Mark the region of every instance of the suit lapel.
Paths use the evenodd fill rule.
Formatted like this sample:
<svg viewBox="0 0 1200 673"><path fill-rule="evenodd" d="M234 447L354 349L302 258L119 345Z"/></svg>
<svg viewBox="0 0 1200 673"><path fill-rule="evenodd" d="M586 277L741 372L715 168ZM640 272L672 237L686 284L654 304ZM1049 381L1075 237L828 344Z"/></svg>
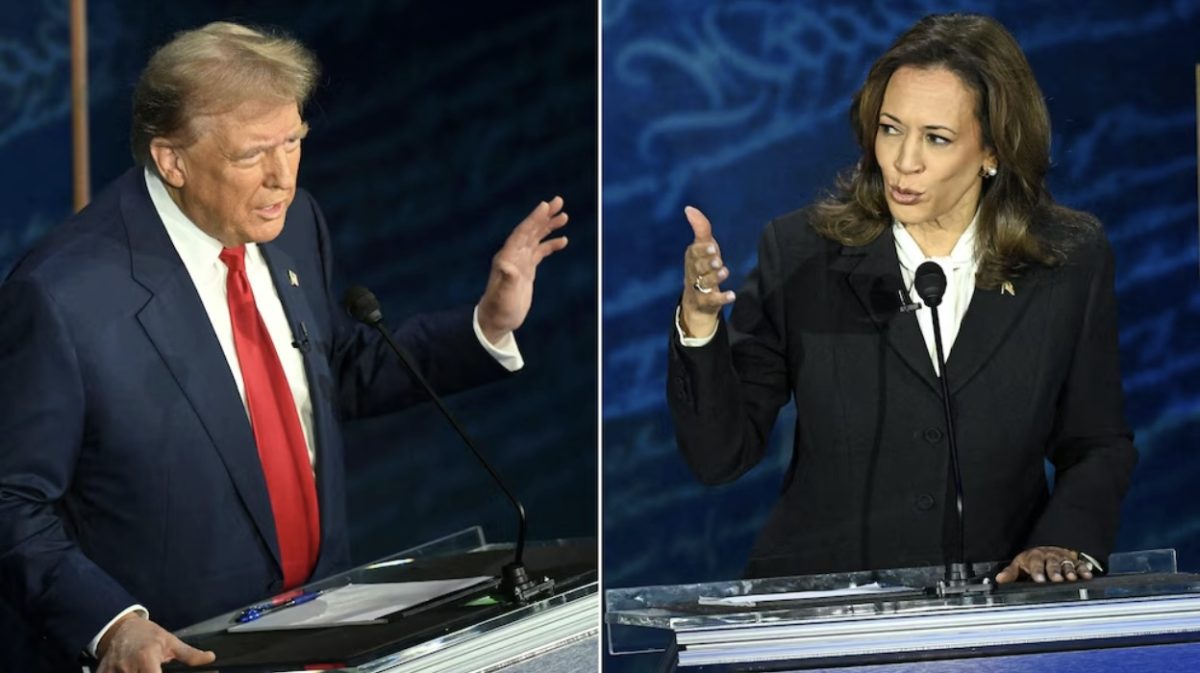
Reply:
<svg viewBox="0 0 1200 673"><path fill-rule="evenodd" d="M841 248L848 282L866 312L892 348L910 368L936 392L940 393L940 387L914 313L899 313L899 292L903 287L893 238L890 229L865 246ZM1038 291L1038 272L1032 272L1013 282L1013 293L976 288L946 363L952 395L978 374L1008 335L1016 321Z"/></svg>
<svg viewBox="0 0 1200 673"><path fill-rule="evenodd" d="M886 340L890 348L897 353L905 364L935 391L941 391L914 313L900 313L901 293L904 288L892 233L890 228L867 245L858 247L843 247L841 252L843 268L847 273L847 281L862 307Z"/></svg>
<svg viewBox="0 0 1200 673"><path fill-rule="evenodd" d="M1008 336L1017 319L1029 304L1038 289L1038 273L1032 272L1012 282L1013 294L1003 293L999 289L987 290L976 288L962 322L946 365L951 392L955 393L973 378L990 359L994 352Z"/></svg>
<svg viewBox="0 0 1200 673"><path fill-rule="evenodd" d="M150 200L139 170L134 177L139 183L124 191L122 209L129 238L132 277L153 295L137 315L137 319L195 411L226 468L232 482L277 565L280 557L267 488L248 418L226 359L192 281L171 242Z"/></svg>

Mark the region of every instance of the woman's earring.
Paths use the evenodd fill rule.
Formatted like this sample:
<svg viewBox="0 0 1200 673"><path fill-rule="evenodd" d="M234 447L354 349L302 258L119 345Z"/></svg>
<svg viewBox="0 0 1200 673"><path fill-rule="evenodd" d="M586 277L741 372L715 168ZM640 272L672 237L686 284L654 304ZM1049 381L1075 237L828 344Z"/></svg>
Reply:
<svg viewBox="0 0 1200 673"><path fill-rule="evenodd" d="M980 174L982 177L987 178L995 177L998 171L994 165L990 167L982 168Z"/></svg>

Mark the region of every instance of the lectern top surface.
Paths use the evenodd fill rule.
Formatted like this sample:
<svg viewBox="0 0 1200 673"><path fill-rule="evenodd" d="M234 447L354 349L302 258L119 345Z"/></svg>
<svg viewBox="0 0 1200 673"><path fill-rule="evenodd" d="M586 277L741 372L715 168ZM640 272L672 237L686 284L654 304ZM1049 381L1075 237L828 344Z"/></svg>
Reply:
<svg viewBox="0 0 1200 673"><path fill-rule="evenodd" d="M220 671L262 673L300 670L316 666L324 670L366 672L380 670L423 670L419 661L431 657L451 660L461 652L468 652L490 634L520 624L515 633L567 639L595 630L597 548L595 539L539 541L526 546L525 563L531 578L554 580L554 594L522 606L503 597L498 587L503 567L512 561L513 547L509 544L487 544L468 535L472 544L462 546L457 539L394 555L304 587L306 592L318 593L348 586L367 587L373 584L425 582L458 578L495 578L422 604L406 607L363 624L326 626L322 628L238 631L236 620L241 608L189 627L176 633L194 646L217 652ZM535 629L538 620L548 622Z"/></svg>
<svg viewBox="0 0 1200 673"><path fill-rule="evenodd" d="M728 582L619 589L606 591L606 621L611 624L647 627L677 631L747 625L783 624L819 620L860 619L1009 608L1020 608L1038 605L1094 603L1133 599L1166 599L1179 596L1200 597L1200 575L1183 573L1143 573L1101 577L1085 582L1044 583L1022 582L997 586L991 594L939 598L932 588L935 582L921 573L905 574L903 570L883 573L860 573L854 582L847 581L846 574L746 580ZM891 590L886 593L855 593L851 595L811 595L781 600L766 599L734 602L730 598L833 590L876 583Z"/></svg>

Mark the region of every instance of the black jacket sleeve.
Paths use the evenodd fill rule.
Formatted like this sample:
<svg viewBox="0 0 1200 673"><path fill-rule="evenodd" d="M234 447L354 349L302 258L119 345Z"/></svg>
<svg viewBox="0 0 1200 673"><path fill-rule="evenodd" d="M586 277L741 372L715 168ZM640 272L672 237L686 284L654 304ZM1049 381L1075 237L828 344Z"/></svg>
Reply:
<svg viewBox="0 0 1200 673"><path fill-rule="evenodd" d="M788 340L784 327L783 271L775 222L770 223L759 242L758 263L737 295L729 326L722 319L713 340L703 347L684 347L673 325L669 349L668 400L679 448L691 469L704 484L724 483L736 479L759 462L779 411L791 396L786 357Z"/></svg>
<svg viewBox="0 0 1200 673"><path fill-rule="evenodd" d="M1082 551L1103 562L1112 549L1118 528L1120 506L1137 460L1132 434L1124 421L1122 384L1120 378L1113 254L1102 233L1097 230L1094 238L1079 250L1080 277L1086 282L1086 305L1066 380L1058 396L1054 430L1047 456L1056 469L1053 494L1025 546L1052 545Z"/></svg>

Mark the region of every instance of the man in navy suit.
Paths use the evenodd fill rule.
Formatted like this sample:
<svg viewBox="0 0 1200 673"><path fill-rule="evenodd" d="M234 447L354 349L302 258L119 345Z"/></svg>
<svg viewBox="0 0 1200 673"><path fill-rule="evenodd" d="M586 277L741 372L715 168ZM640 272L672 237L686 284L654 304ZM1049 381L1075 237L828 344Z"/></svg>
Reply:
<svg viewBox="0 0 1200 673"><path fill-rule="evenodd" d="M215 654L192 649L169 633L174 629L343 569L348 565L340 420L388 412L423 398L375 332L348 319L332 293L329 233L314 199L295 185L306 125L300 114L316 80L315 60L300 43L224 22L181 34L152 57L135 91L133 147L138 164L29 253L0 288L0 600L21 615L18 632L5 628L0 657L44 669L65 669L83 651L101 658L100 671L158 671L162 662L211 663ZM568 219L557 198L534 209L495 256L487 287L476 307L413 318L395 332L436 388L445 393L484 383L522 366L512 333L526 319L538 262L566 245L565 238L546 238Z"/></svg>

